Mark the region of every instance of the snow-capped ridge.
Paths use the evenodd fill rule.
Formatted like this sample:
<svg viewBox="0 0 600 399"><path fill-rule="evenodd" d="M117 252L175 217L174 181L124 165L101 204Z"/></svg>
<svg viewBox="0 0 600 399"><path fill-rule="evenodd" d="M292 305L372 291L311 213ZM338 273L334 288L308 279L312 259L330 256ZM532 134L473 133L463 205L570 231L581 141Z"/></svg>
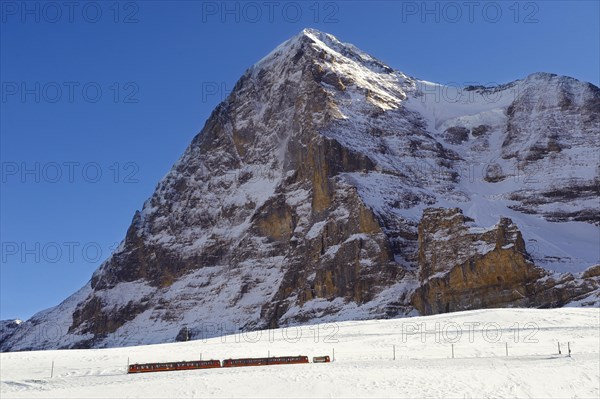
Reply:
<svg viewBox="0 0 600 399"><path fill-rule="evenodd" d="M304 45L310 45L316 50L332 55L338 58L346 58L362 65L378 73L394 73L394 70L376 58L364 52L352 44L342 42L332 35L312 28L305 28L301 32L282 43L255 64L251 69L259 69L268 67L280 60L284 60L287 62L292 62L293 57L300 57L305 54L297 51ZM322 54L314 53L315 57L322 58Z"/></svg>

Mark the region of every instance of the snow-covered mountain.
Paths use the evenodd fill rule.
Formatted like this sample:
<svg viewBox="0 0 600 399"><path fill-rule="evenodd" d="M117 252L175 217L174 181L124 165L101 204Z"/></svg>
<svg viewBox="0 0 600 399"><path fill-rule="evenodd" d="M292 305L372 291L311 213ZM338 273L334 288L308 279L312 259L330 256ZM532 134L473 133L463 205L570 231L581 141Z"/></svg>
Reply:
<svg viewBox="0 0 600 399"><path fill-rule="evenodd" d="M89 283L58 306L38 313L1 341L2 350L97 347L169 342L188 334L193 338L237 331L321 321L382 318L498 306L598 306L600 278L599 186L600 88L566 77L541 72L499 87L449 87L412 78L328 34L308 29L280 45L243 75L228 98L215 109L200 132L134 218L121 245L94 274Z"/></svg>

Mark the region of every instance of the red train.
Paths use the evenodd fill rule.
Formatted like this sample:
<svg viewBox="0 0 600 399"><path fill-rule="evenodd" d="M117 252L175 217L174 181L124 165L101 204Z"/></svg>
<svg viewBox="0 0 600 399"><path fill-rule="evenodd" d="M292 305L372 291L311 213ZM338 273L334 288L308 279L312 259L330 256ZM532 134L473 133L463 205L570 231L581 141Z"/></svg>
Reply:
<svg viewBox="0 0 600 399"><path fill-rule="evenodd" d="M285 364L296 364L309 363L309 358L306 356L285 356L283 357L251 358L225 359L221 362L218 360L196 361L188 361L160 363L133 364L128 367L128 373L139 373L165 371L187 370L229 367L240 367ZM313 357L313 363L321 363L330 362L329 356Z"/></svg>
<svg viewBox="0 0 600 399"><path fill-rule="evenodd" d="M136 364L130 365L128 369L128 373L136 373L153 372L164 371L187 370L199 369L216 368L220 368L221 364L219 360L209 360L207 361L186 361L178 362L158 363Z"/></svg>
<svg viewBox="0 0 600 399"><path fill-rule="evenodd" d="M254 366L267 365L286 364L290 364L309 363L309 360L307 356L290 356L286 357L279 357L257 358L225 359L222 364L222 367L235 367Z"/></svg>

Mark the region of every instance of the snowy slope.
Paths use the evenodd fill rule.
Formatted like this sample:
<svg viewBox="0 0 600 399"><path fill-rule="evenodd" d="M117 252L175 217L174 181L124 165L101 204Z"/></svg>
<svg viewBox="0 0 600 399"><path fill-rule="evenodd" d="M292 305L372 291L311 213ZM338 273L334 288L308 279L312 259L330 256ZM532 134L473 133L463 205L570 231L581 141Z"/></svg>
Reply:
<svg viewBox="0 0 600 399"><path fill-rule="evenodd" d="M404 319L339 323L281 330L268 330L190 342L111 349L0 353L1 393L2 398L149 397L476 397L520 398L531 397L598 397L600 390L599 309L563 309L549 310L497 309ZM335 349L335 362L328 364L310 364L170 372L128 376L125 372L127 362L172 361L198 359L222 359L230 357L281 355L332 355ZM567 342L572 350L571 357L567 356ZM52 361L55 374L50 378ZM558 355L558 342L563 353Z"/></svg>

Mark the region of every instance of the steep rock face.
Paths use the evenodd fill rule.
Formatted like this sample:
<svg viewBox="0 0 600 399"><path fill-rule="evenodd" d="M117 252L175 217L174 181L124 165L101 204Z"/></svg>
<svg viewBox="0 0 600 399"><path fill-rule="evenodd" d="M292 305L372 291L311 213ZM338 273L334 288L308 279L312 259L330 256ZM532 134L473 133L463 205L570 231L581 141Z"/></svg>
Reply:
<svg viewBox="0 0 600 399"><path fill-rule="evenodd" d="M525 301L532 295L534 282L544 275L543 271L535 267L525 251L525 246L520 232L510 219L503 218L491 229L487 230L469 227L460 209L443 209L435 208L425 210L419 229L419 276L421 284L413 296L415 307L423 314L433 314L453 311L514 305L526 305Z"/></svg>
<svg viewBox="0 0 600 399"><path fill-rule="evenodd" d="M242 75L229 97L215 109L200 132L136 214L120 246L93 275L89 283L58 306L39 313L21 325L0 344L1 350L112 346L162 342L301 323L402 316L418 312L431 313L490 306L593 306L598 303L598 273L586 268L598 263L598 229L594 214L598 175L597 165L599 132L595 110L600 97L597 87L565 77L539 73L499 87L466 87L458 101L443 101L440 92L453 99L452 88L412 78L328 34L307 29L281 45Z"/></svg>
<svg viewBox="0 0 600 399"><path fill-rule="evenodd" d="M17 319L15 320L0 320L0 346L12 336L18 328L23 321Z"/></svg>
<svg viewBox="0 0 600 399"><path fill-rule="evenodd" d="M591 138L598 140L600 136L600 89L592 84L583 83L571 78L547 73L539 73L531 76L524 82L515 88L518 92L517 98L507 109L506 135L502 144L502 158L512 160L514 164L514 174L528 183L511 194L511 199L519 201L511 207L522 212L540 214L551 221L567 221L572 220L600 224L600 217L598 211L598 199L600 195L600 180L598 176L598 163L595 171L591 168L582 174L580 159L587 157L598 160L597 146L588 147ZM552 184L548 187L547 182L550 177Z"/></svg>
<svg viewBox="0 0 600 399"><path fill-rule="evenodd" d="M503 218L491 229L483 229L472 226L473 220L465 217L460 209L428 208L424 212L419 228L419 273L420 285L413 294L412 301L421 314L433 314L471 309L513 306L527 306L548 307L563 306L571 301L587 298L589 303L594 303L598 295L599 281L597 267L593 267L576 277L569 273L562 275L554 275L534 265L527 251L520 230L510 219Z"/></svg>
<svg viewBox="0 0 600 399"><path fill-rule="evenodd" d="M372 300L380 290L391 282L400 280L404 274L403 269L393 262L393 257L386 238L370 210L364 206L355 189L340 181L332 183L332 196L326 200L330 207L316 216L308 231L303 231L301 226L295 232L287 258L287 269L284 274L282 282L272 301L261 308L261 318L270 326L308 320L314 317L316 313L335 313L335 311L327 308L316 311L312 307L302 310L304 303L321 299L328 301L339 299L360 305Z"/></svg>

